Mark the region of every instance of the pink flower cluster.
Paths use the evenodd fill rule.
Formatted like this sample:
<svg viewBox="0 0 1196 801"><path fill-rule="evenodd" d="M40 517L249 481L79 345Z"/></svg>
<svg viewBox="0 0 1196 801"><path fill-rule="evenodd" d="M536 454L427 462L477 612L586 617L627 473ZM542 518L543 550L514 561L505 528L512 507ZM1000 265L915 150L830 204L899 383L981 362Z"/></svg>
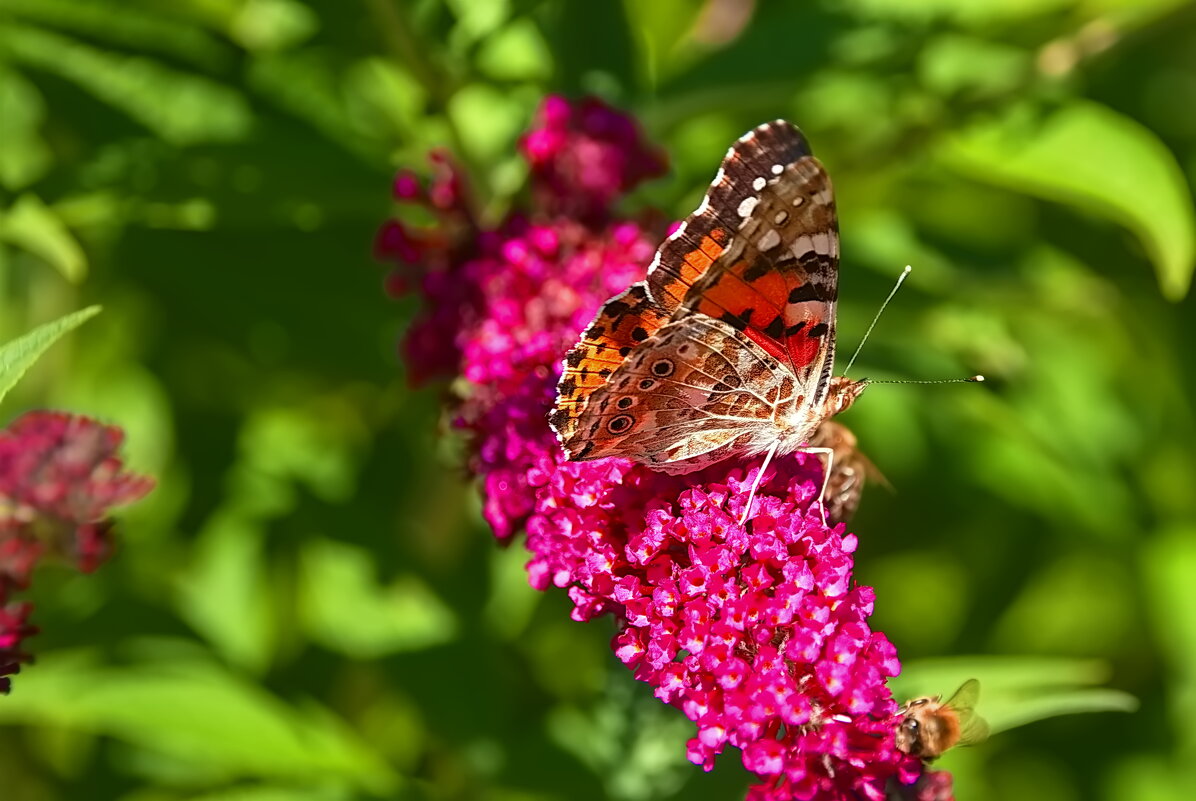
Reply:
<svg viewBox="0 0 1196 801"><path fill-rule="evenodd" d="M437 227L423 230L395 219L384 224L374 245L378 256L395 264L386 284L394 295L417 290L424 304L401 344L404 359L415 382L461 375L469 385L454 401L455 424L471 433L473 443L471 469L484 482L485 515L499 539L507 540L523 527L533 507L535 490L555 468L559 449L544 417L553 397L562 355L593 315L597 304L642 276L656 245L641 221L594 221L614 198L612 189L633 183L626 169L662 171L664 163L650 159L627 118L592 100L583 118L598 131L569 132L555 128L551 143L533 132L524 139L524 153L534 163L558 147L581 146L594 157L583 176L543 161L544 183L537 183L537 196L554 209L584 205L591 214L589 223L561 214L512 215L492 231L477 226L461 174L443 153L432 154L433 178L424 186L408 171L397 176L394 194L401 207L417 206L437 219ZM561 125L563 99L551 98L540 113L549 127Z"/></svg>
<svg viewBox="0 0 1196 801"><path fill-rule="evenodd" d="M698 726L689 745L690 760L709 769L727 744L741 749L744 766L764 780L751 791L754 799L883 797L884 785L894 775L907 782L916 778L921 765L895 750L892 737L898 709L884 682L901 670L892 644L868 626L874 592L851 582L856 537L826 526L814 501L821 484L821 465L815 457L800 454L779 461L763 480L748 525L738 523L755 471L724 463L686 477L665 476L620 460L561 464L538 495L536 512L528 522L528 546L534 555L529 570L534 587L567 586L578 621L611 611L625 623L612 644L617 656L663 700L676 706Z"/></svg>
<svg viewBox="0 0 1196 801"><path fill-rule="evenodd" d="M119 428L101 425L86 418L51 412L31 412L0 432L0 692L9 690L9 679L30 656L21 650L22 641L37 631L27 623L31 605L8 600L13 592L28 589L33 568L44 555L65 559L87 573L99 566L109 551L111 522L106 519L109 507L136 501L153 487L152 479L124 472L116 452L124 436Z"/></svg>
<svg viewBox="0 0 1196 801"><path fill-rule="evenodd" d="M633 120L596 99L587 98L574 105L559 96L549 96L542 104L534 127L521 141L521 150L531 169L533 189L539 209L549 214L594 222L600 225L607 220L612 203L643 180L663 174L666 167L666 157L644 140Z"/></svg>
<svg viewBox="0 0 1196 801"><path fill-rule="evenodd" d="M658 171L662 160L643 143L632 121L594 100L575 107L550 97L541 109L538 126L521 141L532 169L534 209L482 231L464 206L463 191L445 206L432 200L446 181L463 186L443 156L436 161L438 173L427 187L403 173L398 199L434 210L442 224L429 231L389 222L379 240L379 251L396 263L390 286L416 288L424 305L403 346L413 376L455 375L452 413L471 441L471 470L481 481L486 518L503 541L526 529L531 584L567 588L577 621L613 613L622 625L611 646L620 660L697 725L688 756L708 771L728 744L741 750L744 765L761 779L750 791L750 799L881 799L909 791L923 772L921 762L896 751L893 735L900 716L885 681L901 669L892 644L868 626L874 592L851 582L856 537L827 526L815 501L823 471L818 459L801 454L777 460L763 479L747 526L738 523L757 466L728 461L686 476L668 476L620 459L567 463L547 424L562 357L603 301L643 276L655 248L642 223L613 218L609 205L639 180Z"/></svg>

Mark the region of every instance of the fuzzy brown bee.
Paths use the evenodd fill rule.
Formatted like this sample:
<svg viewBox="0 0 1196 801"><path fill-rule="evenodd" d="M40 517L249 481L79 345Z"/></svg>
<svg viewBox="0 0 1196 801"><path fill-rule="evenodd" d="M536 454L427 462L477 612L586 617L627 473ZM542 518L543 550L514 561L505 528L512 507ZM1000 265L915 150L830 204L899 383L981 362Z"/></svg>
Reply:
<svg viewBox="0 0 1196 801"><path fill-rule="evenodd" d="M979 682L973 678L963 684L947 702L941 702L941 696L929 696L912 699L900 708L904 717L896 732L896 747L904 753L930 761L956 745L970 745L981 741L988 736L988 723L974 713L979 694Z"/></svg>
<svg viewBox="0 0 1196 801"><path fill-rule="evenodd" d="M866 478L870 478L887 485L887 481L859 449L855 435L845 425L828 419L822 423L812 436L809 443L811 447L829 449L832 453L830 470L822 497L827 521L833 524L849 521L858 507Z"/></svg>

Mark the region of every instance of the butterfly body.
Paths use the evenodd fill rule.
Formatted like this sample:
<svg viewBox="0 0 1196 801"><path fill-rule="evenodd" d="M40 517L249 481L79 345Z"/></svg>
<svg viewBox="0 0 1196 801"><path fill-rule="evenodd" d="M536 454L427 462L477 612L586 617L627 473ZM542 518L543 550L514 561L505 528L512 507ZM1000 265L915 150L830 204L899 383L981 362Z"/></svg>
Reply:
<svg viewBox="0 0 1196 801"><path fill-rule="evenodd" d="M851 406L868 382L832 377L839 242L833 195L829 179L796 126L780 120L757 127L732 146L700 207L661 246L644 280L607 302L566 357L555 407L548 418L569 458L579 461L619 455L670 473L687 473L729 457L790 453L805 447L822 422Z"/></svg>

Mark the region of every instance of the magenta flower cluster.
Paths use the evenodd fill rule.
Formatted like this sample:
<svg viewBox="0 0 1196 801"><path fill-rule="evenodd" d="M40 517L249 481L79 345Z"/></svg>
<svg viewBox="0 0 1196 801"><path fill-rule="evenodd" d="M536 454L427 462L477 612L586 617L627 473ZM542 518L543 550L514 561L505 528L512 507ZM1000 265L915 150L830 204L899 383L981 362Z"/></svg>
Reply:
<svg viewBox="0 0 1196 801"><path fill-rule="evenodd" d="M0 693L9 690L9 679L30 656L22 650L23 640L37 632L28 622L31 604L11 601L11 594L28 588L34 568L44 556L66 560L85 572L94 571L109 553L111 523L107 518L109 508L139 499L153 487L153 479L125 472L116 454L124 435L118 427L102 425L86 418L51 412L30 412L0 432Z"/></svg>
<svg viewBox="0 0 1196 801"><path fill-rule="evenodd" d="M619 659L697 726L687 750L691 761L709 770L728 745L740 749L744 766L760 779L748 795L757 800L916 797L922 764L896 750L893 737L900 715L885 682L901 670L893 645L868 625L874 592L851 581L856 537L825 523L816 501L823 467L804 453L775 461L763 479L747 525L738 523L758 466L728 461L687 476L668 476L622 459L567 463L546 422L564 354L604 300L641 278L663 231L611 214L614 199L664 166L630 119L593 99L574 106L556 97L544 101L536 127L520 143L531 169L535 207L485 231L476 224L461 177L442 154L435 157L436 175L425 185L406 172L396 180L396 199L425 206L440 220L435 229L417 229L393 220L379 234L378 251L395 264L390 288L417 292L424 304L402 347L413 378L457 377L452 403L455 424L470 438L471 470L480 479L486 517L501 540L526 530L532 586L567 588L577 621L612 613L621 623L611 646Z"/></svg>

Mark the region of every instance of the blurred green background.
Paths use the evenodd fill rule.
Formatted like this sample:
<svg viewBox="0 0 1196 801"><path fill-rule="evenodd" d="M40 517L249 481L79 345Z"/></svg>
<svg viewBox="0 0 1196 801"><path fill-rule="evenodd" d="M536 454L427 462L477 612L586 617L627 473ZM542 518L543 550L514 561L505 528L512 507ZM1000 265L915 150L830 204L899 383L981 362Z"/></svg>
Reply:
<svg viewBox="0 0 1196 801"><path fill-rule="evenodd" d="M748 780L731 751L711 775L684 762L691 725L634 681L609 652L610 623L572 624L564 594L527 588L521 547L495 548L438 414L436 391L408 391L394 344L413 308L386 300L370 250L374 230L391 212L388 184L397 165L422 167L428 147L446 144L463 158L494 220L525 180L513 143L545 92L596 93L635 113L673 158L671 176L645 187L627 208L653 205L677 219L694 207L729 142L756 123L783 115L802 126L836 182L843 235L839 351L850 353L900 268L916 268L864 351L855 375L927 379L987 373L984 387L876 387L845 418L897 491L871 487L851 528L860 535L857 579L878 589L875 618L908 663L897 693L946 692L971 674L983 680L981 711L999 728L1070 708L1116 707L1137 696L1140 710L1050 717L947 755L961 801L1196 798L1196 322L1188 286L1196 248L1191 182L1196 176L1196 8L1174 0L922 0L533 2L529 0L0 0L0 341L92 302L106 310L56 346L6 401L5 418L40 405L67 408L124 425L130 466L161 478L155 494L123 516L118 554L94 577L43 569L34 588L37 658L0 702L0 799L244 800L740 798Z"/></svg>

